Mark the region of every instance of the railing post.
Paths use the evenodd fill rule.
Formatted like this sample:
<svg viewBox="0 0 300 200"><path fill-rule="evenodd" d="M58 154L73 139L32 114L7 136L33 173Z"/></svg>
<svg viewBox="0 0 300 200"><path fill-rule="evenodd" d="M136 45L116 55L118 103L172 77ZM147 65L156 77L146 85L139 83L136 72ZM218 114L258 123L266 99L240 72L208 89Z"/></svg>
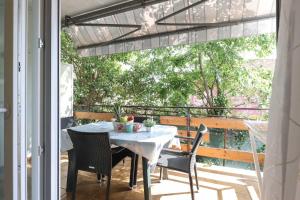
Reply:
<svg viewBox="0 0 300 200"><path fill-rule="evenodd" d="M191 121L190 112L190 107L187 107L186 116L187 131L187 136L190 137L191 137L190 130ZM190 146L191 144L192 143L188 142L188 147L187 145L188 151L190 150Z"/></svg>
<svg viewBox="0 0 300 200"><path fill-rule="evenodd" d="M146 118L148 118L148 114L147 107L146 108L145 106L144 111Z"/></svg>
<svg viewBox="0 0 300 200"><path fill-rule="evenodd" d="M226 148L227 137L228 129L224 129L224 146L223 144L224 151ZM223 159L223 166L225 166L225 159Z"/></svg>

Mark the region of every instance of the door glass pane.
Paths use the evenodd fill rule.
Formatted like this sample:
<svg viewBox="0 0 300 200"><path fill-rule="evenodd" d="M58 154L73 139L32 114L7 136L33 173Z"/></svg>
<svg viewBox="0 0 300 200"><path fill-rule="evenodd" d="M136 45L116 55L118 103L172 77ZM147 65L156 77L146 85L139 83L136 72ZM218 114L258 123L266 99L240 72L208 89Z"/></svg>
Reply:
<svg viewBox="0 0 300 200"><path fill-rule="evenodd" d="M4 0L0 0L0 108L1 110L4 106ZM3 180L4 162L4 112L0 111L0 199L3 199Z"/></svg>
<svg viewBox="0 0 300 200"><path fill-rule="evenodd" d="M38 1L28 1L26 15L27 19L26 28L26 74L26 90L25 88L26 94L26 137L27 145L26 143L27 163L27 200L37 200L41 199L42 192L41 191L41 181L40 158L36 151L39 144L38 141L40 140L39 133L39 122L38 118L39 112L39 79L40 76L39 71L39 50L36 42L38 37L39 17L39 10Z"/></svg>
<svg viewBox="0 0 300 200"><path fill-rule="evenodd" d="M33 68L34 64L33 59L34 59L33 48L33 12L32 1L28 1L27 12L27 16L26 33L27 31L26 40L27 40L26 47L27 52L26 53L27 58L26 61L27 61L26 66L27 66L26 70L26 125L27 157L27 199L29 200L33 199L31 194L33 189L32 184L32 138L34 127L34 109L33 111L34 103L33 95L34 87L34 72Z"/></svg>

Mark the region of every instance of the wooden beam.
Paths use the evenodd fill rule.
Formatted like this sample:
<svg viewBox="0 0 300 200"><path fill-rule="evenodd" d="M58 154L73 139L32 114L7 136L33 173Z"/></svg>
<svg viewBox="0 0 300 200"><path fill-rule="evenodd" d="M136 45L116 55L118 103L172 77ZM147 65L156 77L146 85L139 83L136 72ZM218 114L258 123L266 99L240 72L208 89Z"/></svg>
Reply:
<svg viewBox="0 0 300 200"><path fill-rule="evenodd" d="M197 152L197 155L202 156L208 157L215 158L230 160L239 161L243 162L252 163L254 162L253 157L253 153L251 152L237 150L229 149L225 149L208 147L200 146ZM258 153L259 163L262 164L264 163L265 156L266 155L262 153ZM182 144L181 147L181 149L185 151L189 149L188 145L184 144Z"/></svg>
<svg viewBox="0 0 300 200"><path fill-rule="evenodd" d="M230 129L241 130L248 130L248 127L245 125L243 120L241 119L233 119L217 117L206 117L202 118L191 118L191 126L195 126L198 127L201 123L206 125L207 127L212 128Z"/></svg>
<svg viewBox="0 0 300 200"><path fill-rule="evenodd" d="M113 119L114 114L112 113L102 113L86 112L74 112L74 117L77 119L83 119L94 120L98 120L111 121L112 117Z"/></svg>
<svg viewBox="0 0 300 200"><path fill-rule="evenodd" d="M234 119L218 117L202 117L196 118L192 117L191 120L191 126L196 127L198 127L201 123L206 125L209 128L232 129L239 130L248 130L248 128L244 123L242 119ZM161 124L172 125L181 126L185 126L187 125L186 120L187 122L186 117L166 116L161 116L160 118L160 122Z"/></svg>
<svg viewBox="0 0 300 200"><path fill-rule="evenodd" d="M160 124L170 125L181 126L187 126L187 121L186 117L169 116L160 116Z"/></svg>

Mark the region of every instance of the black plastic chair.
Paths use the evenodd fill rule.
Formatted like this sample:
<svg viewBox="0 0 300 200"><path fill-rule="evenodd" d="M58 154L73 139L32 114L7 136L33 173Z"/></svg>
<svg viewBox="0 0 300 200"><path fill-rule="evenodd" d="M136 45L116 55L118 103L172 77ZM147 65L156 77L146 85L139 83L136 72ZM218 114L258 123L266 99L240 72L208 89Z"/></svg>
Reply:
<svg viewBox="0 0 300 200"><path fill-rule="evenodd" d="M205 126L201 124L199 128L198 129L197 134L195 138L187 137L175 136L181 139L188 140L192 140L193 142L192 148L191 151L185 152L187 151L181 151L169 149L163 149L160 155L160 157L158 161L157 166L161 167L160 170L160 180L162 177L162 168L165 168L186 173L189 175L189 180L192 198L192 200L196 199L195 198L194 195L193 184L192 175L192 171L194 171L196 180L197 189L199 190L199 186L198 181L196 165L196 158L197 150L202 140L201 141L203 134L208 131L207 130L206 126Z"/></svg>
<svg viewBox="0 0 300 200"><path fill-rule="evenodd" d="M61 129L65 129L76 126L76 122L74 118L75 117L63 117L65 118L61 118Z"/></svg>
<svg viewBox="0 0 300 200"><path fill-rule="evenodd" d="M106 200L110 199L109 198L111 177L112 167L122 160L127 156L131 156L132 152L122 147L112 148L111 147L109 136L109 133L105 132L98 133L94 133L78 132L68 128L68 133L72 141L74 147L72 152L71 159L70 168L72 172L70 173L73 177L71 183L73 184L72 189L72 199L74 200L76 195L76 186L77 182L78 170L96 173L98 176L101 175L107 176Z"/></svg>

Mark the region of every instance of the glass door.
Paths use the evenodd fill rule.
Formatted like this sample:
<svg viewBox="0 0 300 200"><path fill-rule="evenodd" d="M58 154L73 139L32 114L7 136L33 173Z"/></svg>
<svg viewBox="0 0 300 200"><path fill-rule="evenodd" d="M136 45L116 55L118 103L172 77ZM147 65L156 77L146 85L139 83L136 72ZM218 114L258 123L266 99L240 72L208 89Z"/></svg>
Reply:
<svg viewBox="0 0 300 200"><path fill-rule="evenodd" d="M58 89L59 59L59 0L0 0L0 200L25 200L29 199L36 200L57 200L59 195L58 185L59 185L58 163L59 155L59 141Z"/></svg>
<svg viewBox="0 0 300 200"><path fill-rule="evenodd" d="M26 17L26 38L26 68L25 81L26 85L25 90L25 103L26 145L27 166L26 164L27 192L26 199L31 200L57 200L59 195L58 184L59 186L58 162L59 126L58 103L58 93L59 55L59 0L27 0Z"/></svg>
<svg viewBox="0 0 300 200"><path fill-rule="evenodd" d="M20 186L18 178L20 178L18 146L18 124L19 120L18 116L19 112L18 102L18 48L19 36L18 31L19 27L18 24L19 20L18 7L18 0L0 0L0 200L17 200L20 194L19 191Z"/></svg>
<svg viewBox="0 0 300 200"><path fill-rule="evenodd" d="M42 99L43 90L42 79L43 53L44 49L42 43L43 38L42 35L42 22L41 24L42 13L41 9L43 6L41 0L27 0L26 19L26 73L25 78L26 86L25 90L26 92L25 97L26 117L26 149L27 163L26 167L27 189L27 194L26 196L28 200L38 200L43 199L43 152L43 140L42 135L43 131L42 126L43 126L42 121L43 116Z"/></svg>

